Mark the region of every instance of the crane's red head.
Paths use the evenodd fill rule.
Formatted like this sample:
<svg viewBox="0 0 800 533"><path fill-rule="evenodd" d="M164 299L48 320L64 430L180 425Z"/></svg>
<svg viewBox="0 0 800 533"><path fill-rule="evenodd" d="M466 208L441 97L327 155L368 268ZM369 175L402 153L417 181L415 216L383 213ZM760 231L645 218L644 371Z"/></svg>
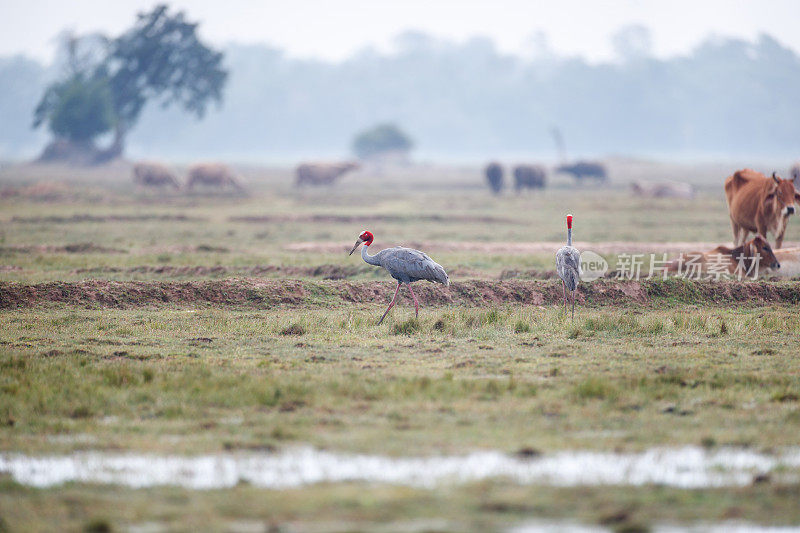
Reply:
<svg viewBox="0 0 800 533"><path fill-rule="evenodd" d="M374 238L373 234L369 231L364 230L359 236L359 238L363 243L364 241L365 246L368 246L373 242Z"/></svg>
<svg viewBox="0 0 800 533"><path fill-rule="evenodd" d="M567 227L568 229L572 229L573 214L568 214L566 218L567 220Z"/></svg>
<svg viewBox="0 0 800 533"><path fill-rule="evenodd" d="M372 233L368 231L363 231L359 236L354 246L351 250L349 255L353 254L360 244L361 246L362 242L365 246L369 246L373 241L374 237Z"/></svg>

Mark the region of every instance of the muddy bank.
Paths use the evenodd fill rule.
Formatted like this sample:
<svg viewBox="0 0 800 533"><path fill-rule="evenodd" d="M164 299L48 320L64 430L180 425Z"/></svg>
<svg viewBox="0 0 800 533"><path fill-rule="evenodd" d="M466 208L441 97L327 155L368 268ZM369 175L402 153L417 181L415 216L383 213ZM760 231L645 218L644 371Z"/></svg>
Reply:
<svg viewBox="0 0 800 533"><path fill-rule="evenodd" d="M58 304L72 306L125 308L148 307L218 307L268 309L283 306L319 307L352 304L386 303L392 295L395 285L393 281L311 281L276 279L233 278L222 280L192 281L127 281L87 280L79 282L50 282L30 285L12 282L0 282L0 308L9 309ZM775 283L690 281L672 279L665 281L635 281L601 280L581 285L576 299L582 304L617 306L659 304L666 302L754 305L800 303L800 284L793 282ZM488 306L510 304L541 305L559 305L562 300L562 284L556 280L516 280L494 281L471 280L452 283L448 288L437 284L419 283L414 287L418 297L426 306L460 305L471 306ZM408 291L403 290L400 299L410 305Z"/></svg>
<svg viewBox="0 0 800 533"><path fill-rule="evenodd" d="M131 267L102 267L74 269L70 274L79 275L122 274L131 275L147 275L171 277L224 277L233 276L256 277L263 276L274 277L278 276L289 277L316 277L328 280L339 280L353 277L368 271L370 267L362 266L346 266L330 264L312 266L257 265L236 267L219 265L213 266L194 265L188 266L154 265L139 265Z"/></svg>
<svg viewBox="0 0 800 533"><path fill-rule="evenodd" d="M556 270L534 269L526 269L522 270L506 269L501 272L499 276L499 280L522 279L532 280L535 279L543 280L552 279L559 279Z"/></svg>

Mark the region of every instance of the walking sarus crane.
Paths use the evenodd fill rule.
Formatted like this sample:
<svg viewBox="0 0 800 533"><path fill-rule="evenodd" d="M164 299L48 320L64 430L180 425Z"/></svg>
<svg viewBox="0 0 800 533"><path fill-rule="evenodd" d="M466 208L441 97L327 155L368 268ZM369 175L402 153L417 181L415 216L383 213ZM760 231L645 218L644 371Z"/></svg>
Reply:
<svg viewBox="0 0 800 533"><path fill-rule="evenodd" d="M443 267L434 261L426 254L418 250L402 247L396 247L385 249L373 255L369 255L367 250L374 240L373 233L364 230L359 236L349 255L353 254L360 244L364 244L361 253L362 259L369 264L382 267L388 271L393 278L397 280L398 284L392 300L378 323L380 325L395 303L401 286L404 282L408 287L414 301L416 318L418 317L419 303L411 287L411 283L422 280L441 283L448 287L449 279Z"/></svg>
<svg viewBox="0 0 800 533"><path fill-rule="evenodd" d="M557 272L562 281L562 286L564 293L564 311L566 314L567 306L567 301L566 292L568 288L571 294L572 306L572 318L574 321L575 293L580 277L580 252L572 246L572 225L573 215L569 214L566 216L568 237L567 240L567 245L560 248L556 254L556 262Z"/></svg>

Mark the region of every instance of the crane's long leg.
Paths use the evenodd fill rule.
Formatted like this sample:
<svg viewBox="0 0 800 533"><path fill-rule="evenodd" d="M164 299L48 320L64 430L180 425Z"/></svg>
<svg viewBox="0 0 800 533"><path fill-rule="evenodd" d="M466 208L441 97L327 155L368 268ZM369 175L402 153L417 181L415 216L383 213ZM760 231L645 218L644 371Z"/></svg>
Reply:
<svg viewBox="0 0 800 533"><path fill-rule="evenodd" d="M566 314L567 307L567 303L566 290L565 283L562 279L562 284L564 303L564 314Z"/></svg>
<svg viewBox="0 0 800 533"><path fill-rule="evenodd" d="M572 320L574 321L575 300L575 290L571 291L572 301Z"/></svg>
<svg viewBox="0 0 800 533"><path fill-rule="evenodd" d="M417 318L418 318L419 306L417 299L414 293L410 283L407 285L412 295L415 307L415 313Z"/></svg>
<svg viewBox="0 0 800 533"><path fill-rule="evenodd" d="M381 318L378 323L378 325L380 325L388 313L395 304L399 291L401 283L400 285L399 281L392 300Z"/></svg>

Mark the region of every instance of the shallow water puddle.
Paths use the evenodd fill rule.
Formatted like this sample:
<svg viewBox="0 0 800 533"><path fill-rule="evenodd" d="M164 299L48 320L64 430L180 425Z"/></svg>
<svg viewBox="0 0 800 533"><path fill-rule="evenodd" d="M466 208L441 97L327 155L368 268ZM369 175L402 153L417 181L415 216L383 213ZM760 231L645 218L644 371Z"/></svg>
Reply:
<svg viewBox="0 0 800 533"><path fill-rule="evenodd" d="M70 482L115 484L138 488L162 485L173 485L194 489L209 489L230 487L242 482L259 487L279 489L325 482L331 483L355 481L422 487L473 482L490 478L502 478L521 484L539 484L556 486L657 484L683 488L695 488L748 485L756 475L765 474L794 479L800 479L800 448L792 448L772 455L734 448L707 450L699 447L661 448L638 453L609 453L586 451L566 451L529 458L523 458L492 451L475 452L467 455L393 458L384 456L335 453L299 446L276 453L227 453L193 456L83 452L58 456L31 456L13 453L0 454L0 473L5 473L21 484L44 487Z"/></svg>
<svg viewBox="0 0 800 533"><path fill-rule="evenodd" d="M727 521L729 522L673 525L665 524L656 524L649 529L654 533L796 533L800 532L800 527L794 526L764 526L748 522L743 522ZM606 527L576 523L577 522L533 520L522 523L507 530L508 533L610 533L615 530Z"/></svg>

